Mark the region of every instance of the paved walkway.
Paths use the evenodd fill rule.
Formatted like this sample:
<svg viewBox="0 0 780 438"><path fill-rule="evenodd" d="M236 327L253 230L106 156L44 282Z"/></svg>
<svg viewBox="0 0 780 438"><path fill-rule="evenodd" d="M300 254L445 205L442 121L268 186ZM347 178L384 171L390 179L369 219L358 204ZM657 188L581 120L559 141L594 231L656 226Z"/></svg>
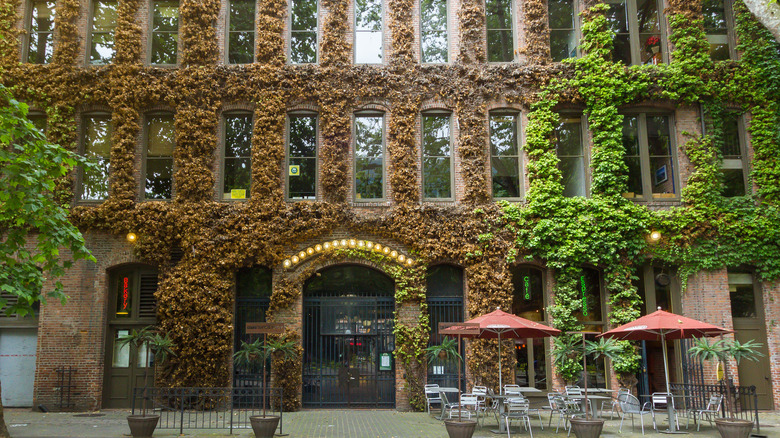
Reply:
<svg viewBox="0 0 780 438"><path fill-rule="evenodd" d="M284 414L284 432L293 438L445 438L447 434L441 422L424 413L404 413L388 410L309 410ZM128 412L123 410L106 410L89 414L69 413L45 413L33 412L27 409L6 409L5 416L12 438L112 438L129 437L129 431L125 418ZM638 417L634 430L627 418L622 434L618 434L619 420L607 420L602 437L637 438L641 436ZM775 438L780 438L780 412L770 413L761 412L760 417L762 426L760 435ZM233 436L226 430L202 430L184 429L184 437L253 437L250 430L244 429L234 430ZM563 429L557 435L554 430L555 420L551 431L546 427L548 417L544 414L545 431L540 431L537 419L533 421L534 438L567 437ZM489 431L496 427L495 419L490 416L483 427L478 428L474 438L502 437ZM690 437L718 437L718 432L705 423L698 434L692 426ZM179 436L178 430L158 429L153 436L160 438ZM529 437L528 432L513 427L512 437ZM657 436L650 425L646 424L647 436ZM659 416L659 420L665 424L664 416Z"/></svg>

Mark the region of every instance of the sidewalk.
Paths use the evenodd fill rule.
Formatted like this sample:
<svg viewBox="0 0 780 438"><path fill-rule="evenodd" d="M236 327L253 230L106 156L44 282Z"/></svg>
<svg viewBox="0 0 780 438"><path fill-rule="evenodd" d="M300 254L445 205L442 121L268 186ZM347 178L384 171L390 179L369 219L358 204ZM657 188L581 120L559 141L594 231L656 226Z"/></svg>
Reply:
<svg viewBox="0 0 780 438"><path fill-rule="evenodd" d="M447 434L441 422L424 413L403 413L392 410L308 410L284 414L284 432L293 438L447 438ZM91 413L43 413L11 408L5 410L6 423L13 438L117 438L130 436L125 418L129 411L122 410L107 410ZM642 438L638 417L634 429L627 417L622 433L618 434L619 419L607 420L602 437ZM762 412L759 416L761 420L761 435L774 438L780 438L780 412ZM184 429L184 437L253 437L251 430L245 429L235 430L231 436L228 430L202 430ZM547 428L548 416L543 416L545 430L541 432L537 418L532 421L534 438L566 437L566 432L555 433L555 418L551 430ZM493 438L505 436L489 432L497 426L493 417L488 417L484 427L478 427L475 438ZM689 437L718 437L718 432L705 422L700 433L695 432L695 426L691 425ZM159 438L179 436L178 430L157 429L154 436ZM528 437L529 433L513 426L512 437ZM645 429L647 436L660 436L653 431L648 416L646 419ZM665 416L659 416L659 428L665 428Z"/></svg>

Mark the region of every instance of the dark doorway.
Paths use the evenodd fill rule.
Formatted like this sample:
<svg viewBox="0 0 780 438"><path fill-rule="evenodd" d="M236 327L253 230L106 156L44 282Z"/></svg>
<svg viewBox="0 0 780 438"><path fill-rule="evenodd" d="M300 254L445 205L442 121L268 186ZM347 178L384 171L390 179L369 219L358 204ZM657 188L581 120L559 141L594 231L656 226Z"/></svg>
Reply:
<svg viewBox="0 0 780 438"><path fill-rule="evenodd" d="M393 325L394 315L394 284L390 278L376 270L358 265L345 265L325 269L315 274L304 286L303 314L304 318L303 403L304 407L378 407L393 408L395 404L395 368L392 354L394 347Z"/></svg>

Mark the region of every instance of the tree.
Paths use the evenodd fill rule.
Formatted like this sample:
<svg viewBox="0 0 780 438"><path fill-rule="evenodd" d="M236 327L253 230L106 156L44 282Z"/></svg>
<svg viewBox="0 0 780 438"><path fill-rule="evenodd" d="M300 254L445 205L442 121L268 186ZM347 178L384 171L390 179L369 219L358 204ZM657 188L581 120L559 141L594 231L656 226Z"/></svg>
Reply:
<svg viewBox="0 0 780 438"><path fill-rule="evenodd" d="M747 7L756 17L772 34L777 41L780 41L780 4L775 0L744 0L744 2Z"/></svg>
<svg viewBox="0 0 780 438"><path fill-rule="evenodd" d="M28 118L28 106L14 99L9 90L0 83L0 194L0 293L0 307L9 315L13 314L24 316L33 312L33 304L49 297L65 302L66 298L60 278L76 260L96 261L87 248L79 229L69 222L67 206L58 201L55 195L57 180L66 177L76 165L91 166L84 159L58 145L51 144ZM3 418L3 408L0 402L0 438L10 437ZM16 296L16 302L10 305L3 296ZM60 252L63 248L69 252L69 257L63 257Z"/></svg>

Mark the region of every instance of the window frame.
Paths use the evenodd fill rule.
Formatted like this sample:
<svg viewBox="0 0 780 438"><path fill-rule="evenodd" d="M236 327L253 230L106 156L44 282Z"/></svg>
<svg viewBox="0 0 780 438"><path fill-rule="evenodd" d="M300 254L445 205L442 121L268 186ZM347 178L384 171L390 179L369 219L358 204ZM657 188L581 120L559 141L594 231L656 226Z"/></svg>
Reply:
<svg viewBox="0 0 780 438"><path fill-rule="evenodd" d="M729 46L729 58L723 61L734 60L738 60L739 58L737 49L736 26L736 16L734 13L734 5L733 0L723 0L724 4L724 11L726 22L726 27L727 31L726 35ZM709 34L705 27L705 37L709 43ZM718 60L713 62L719 62Z"/></svg>
<svg viewBox="0 0 780 438"><path fill-rule="evenodd" d="M40 63L34 62L30 62L29 57L29 52L31 41L31 37L33 33L41 33L39 32L33 32L32 29L33 12L35 0L26 0L26 8L23 17L24 20L23 27L25 31L21 36L22 46L20 52L22 64L23 63L42 65L51 64L51 59L49 62L45 62L45 55L44 58L44 62ZM56 46L55 41L56 23L53 21L51 33L52 35L52 59ZM57 0L53 0L54 2L53 16L56 20L57 10Z"/></svg>
<svg viewBox="0 0 780 438"><path fill-rule="evenodd" d="M108 188L105 199L83 199L83 189L84 171L82 166L78 166L78 169L74 194L74 201L80 204L99 204L104 202L111 197L112 176L111 165L111 155L110 151L113 146L113 140L110 138L109 156L108 154L109 170L107 184ZM113 137L113 125L112 114L107 111L99 110L82 113L79 118L80 123L79 130L79 142L78 149L81 156L86 155L86 130L87 128L86 119L90 118L107 119L112 132L110 137Z"/></svg>
<svg viewBox="0 0 780 438"><path fill-rule="evenodd" d="M224 57L223 62L227 65L246 65L256 62L257 34L258 29L257 24L257 0L253 0L255 8L253 18L253 28L252 32L254 37L253 39L252 54L252 62L248 63L231 63L229 58L230 56L230 11L231 5L234 0L227 0L226 3L224 36ZM238 32L247 32L245 31L235 31ZM177 53L177 61L178 59L178 51Z"/></svg>
<svg viewBox="0 0 780 438"><path fill-rule="evenodd" d="M548 270L541 266L535 264L523 263L518 263L510 266L509 271L510 276L514 279L515 270L522 269L526 269L538 272L541 278L542 284L542 306L540 313L542 317L539 323L544 324L548 324L548 309L550 298L548 291L548 284L550 280L548 274ZM547 359L550 357L550 346L548 342L543 342L544 349L546 381L545 382L546 389L542 390L551 390L551 381L553 362ZM536 360L533 348L526 348L527 363L531 363ZM534 379L528 382L528 386L536 386L537 381L536 377L536 373L533 369L528 371L528 375ZM514 314L514 303L516 286L512 280L512 304L508 312ZM525 342L527 346L543 340L538 338L534 339L530 338L519 338ZM532 341L529 345L528 341Z"/></svg>
<svg viewBox="0 0 780 438"><path fill-rule="evenodd" d="M631 56L631 63L628 65L642 65L640 52L641 48L641 43L639 34L637 17L638 15L637 0L605 0L606 5L616 4L625 1L628 15L632 20L627 21ZM664 64L669 64L670 60L668 37L667 32L668 24L664 10L663 0L650 0L655 1L659 19L660 44L662 49L662 57L661 62Z"/></svg>
<svg viewBox="0 0 780 438"><path fill-rule="evenodd" d="M388 200L388 179L387 133L387 113L380 110L361 110L353 113L352 118L352 163L352 198L354 203L382 203ZM356 179L357 169L357 147L356 122L359 117L382 117L382 197L378 198L357 198L357 183Z"/></svg>
<svg viewBox="0 0 780 438"><path fill-rule="evenodd" d="M368 32L366 31L359 31L357 28L357 20L358 14L356 0L352 0L353 11L352 24L353 36L352 40L353 48L352 52L353 65L375 65L377 66L386 64L387 57L385 39L387 30L386 21L386 9L385 0L379 0L381 8L380 18L381 20L381 46L380 55L381 59L379 63L367 63L357 62L357 37L359 32Z"/></svg>
<svg viewBox="0 0 780 438"><path fill-rule="evenodd" d="M309 110L299 110L297 111L291 111L286 114L285 121L285 156L283 172L284 176L284 194L286 202L294 202L315 201L319 200L320 176L319 172L320 168L320 159L319 155L320 151L320 116L318 112ZM315 136L315 195L313 200L305 199L299 199L291 198L289 193L290 185L289 181L290 145L290 117L313 117L316 123Z"/></svg>
<svg viewBox="0 0 780 438"><path fill-rule="evenodd" d="M292 27L292 1L288 2L286 22L287 29L286 34L287 39L286 40L287 46L286 50L287 64L292 65L317 65L320 63L321 23L320 17L321 9L321 0L316 0L317 4L317 8L315 16L317 21L315 35L316 35L315 54L315 62L311 63L296 63L292 62L292 36L293 32Z"/></svg>
<svg viewBox="0 0 780 438"><path fill-rule="evenodd" d="M95 4L99 1L109 1L107 0L89 0L88 4L88 8L86 44L86 49L85 62L88 67L97 67L112 64L116 56L116 32L118 25L115 23L111 31L107 32L100 31L99 34L112 34L113 44L114 44L112 48L113 52L111 62L107 63L93 63L91 60L91 54L94 30L93 31L94 23L94 12ZM119 10L119 0L112 0L116 5L118 15Z"/></svg>
<svg viewBox="0 0 780 438"><path fill-rule="evenodd" d="M254 112L250 110L237 109L233 110L225 111L220 115L219 162L220 163L218 176L219 180L218 185L219 189L218 194L218 201L231 202L244 202L249 200L252 196L251 186L253 181L252 176L252 148L251 139L254 138L254 123L255 121ZM250 138L250 169L249 196L245 198L239 199L225 198L225 189L226 161L227 157L225 151L227 144L227 128L226 119L233 116L249 116L251 122L252 130Z"/></svg>
<svg viewBox="0 0 780 438"><path fill-rule="evenodd" d="M175 139L176 129L175 124L176 112L169 110L157 110L144 113L143 118L142 130L141 157L142 160L140 174L140 196L139 198L141 202L167 202L171 201L176 197L175 184L175 174L177 169L175 155L176 146ZM172 161L171 176L171 198L155 199L146 198L146 173L148 161L148 151L149 131L148 126L150 117L170 115L172 119L174 131L174 149L171 156Z"/></svg>
<svg viewBox="0 0 780 438"><path fill-rule="evenodd" d="M525 171L526 167L524 149L525 140L522 119L523 113L521 110L512 108L500 108L488 111L487 116L488 127L487 132L488 171L490 198L495 201L502 200L510 202L525 202L526 189L526 176ZM516 140L518 164L518 172L520 184L519 191L520 197L495 197L493 187L493 165L492 161L494 157L499 157L492 154L492 144L490 124L492 116L506 116L508 115L514 116L516 120Z"/></svg>
<svg viewBox="0 0 780 438"><path fill-rule="evenodd" d="M581 29L582 25L581 13L584 9L580 0L572 0L574 12L574 27L573 29L576 41L578 42L576 45L576 55L573 57L568 57L564 59L576 59L582 56L581 44L578 44L582 37L582 33ZM549 43L551 60L552 58L552 28L550 27L549 4L548 2L547 29L550 34ZM563 62L563 60L559 61L553 61L554 62Z"/></svg>
<svg viewBox="0 0 780 438"><path fill-rule="evenodd" d="M736 120L738 136L741 158L722 158L721 163L721 170L728 169L741 169L742 171L745 196L753 195L753 189L750 183L750 164L748 154L748 137L746 128L745 113L737 110L731 110L735 113L739 112L736 116Z"/></svg>
<svg viewBox="0 0 780 438"><path fill-rule="evenodd" d="M510 7L510 15L511 13L510 22L511 26L510 33L512 37L512 61L490 61L489 48L489 42L488 37L490 30L487 25L487 2L492 0L483 0L483 6L485 13L485 58L487 63L492 64L509 64L518 62L517 45L519 40L518 35L517 23L516 22L518 15L518 6L516 0L508 0Z"/></svg>
<svg viewBox="0 0 780 438"><path fill-rule="evenodd" d="M454 166L455 148L455 137L454 129L455 125L452 111L440 110L423 111L420 115L420 144L421 198L424 202L450 202L455 201L456 197L455 188L455 170ZM450 191L450 197L442 198L425 197L425 174L424 161L426 157L424 143L425 130L424 125L424 117L447 117L449 124L449 140L450 154L448 157L450 161L449 169Z"/></svg>
<svg viewBox="0 0 780 438"><path fill-rule="evenodd" d="M590 147L589 126L585 113L573 112L559 112L559 116L562 124L566 119L573 118L580 118L580 132L581 148L583 160L584 195L582 197L587 198L591 197L591 179L590 164L591 160L590 153ZM560 161L560 156L557 150L557 139L556 141L556 156ZM565 190L565 186L562 179L563 190ZM575 156L566 156L570 158ZM562 176L563 178L563 172L561 172Z"/></svg>
<svg viewBox="0 0 780 438"><path fill-rule="evenodd" d="M635 202L679 202L681 199L681 187L679 173L678 148L676 134L676 122L674 112L654 111L655 110L643 111L634 111L620 112L621 115L631 117L637 116L638 122L638 132L639 152L642 186L643 193L640 195L628 196L628 191L624 192L623 196ZM674 166L673 172L668 176L674 178L674 196L661 196L657 197L653 196L652 187L652 180L653 176L650 171L650 159L646 118L649 116L660 116L667 117L668 121L671 153L670 157L670 161ZM627 155L624 150L624 162ZM630 176L628 172L625 175Z"/></svg>
<svg viewBox="0 0 780 438"><path fill-rule="evenodd" d="M181 40L180 36L181 30L181 0L177 0L178 5L177 10L177 29L176 34L177 36L176 63L172 64L158 64L152 63L152 58L154 29L154 6L156 2L165 1L167 0L149 0L148 5L148 26L146 52L147 65L152 67L169 68L174 68L179 66L181 57Z"/></svg>
<svg viewBox="0 0 780 438"><path fill-rule="evenodd" d="M447 50L447 62L430 62L424 61L423 40L423 33L422 6L423 0L419 0L417 3L418 8L419 26L418 24L419 46L419 62L424 65L444 65L452 63L451 49L452 47L450 35L451 36L450 22L449 19L450 18L451 0L445 0L446 8L445 14Z"/></svg>

